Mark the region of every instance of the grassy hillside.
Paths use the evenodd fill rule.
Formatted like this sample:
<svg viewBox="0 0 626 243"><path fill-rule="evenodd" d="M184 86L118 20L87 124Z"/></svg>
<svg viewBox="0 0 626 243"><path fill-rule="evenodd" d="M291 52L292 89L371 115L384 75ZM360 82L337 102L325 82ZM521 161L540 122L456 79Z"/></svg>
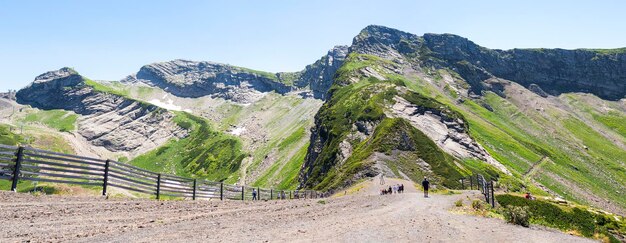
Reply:
<svg viewBox="0 0 626 243"><path fill-rule="evenodd" d="M283 95L271 93L266 94L258 101L244 105L224 100L209 97L193 98L185 98L173 96L158 88L148 87L140 85L127 85L123 87L109 87L118 91L123 91L132 98L146 102L152 102L169 103L183 110L188 110L195 115L204 118L217 133L230 134L235 128L243 129L243 134L228 136L241 142L241 151L250 155L243 160L237 172L238 175L233 175L228 182L244 182L249 185L269 188L270 187L279 189L296 188L298 184L297 178L308 144L310 128L313 116L321 104L320 100L304 99L295 95ZM109 83L105 85L110 86L116 83Z"/></svg>
<svg viewBox="0 0 626 243"><path fill-rule="evenodd" d="M172 173L183 176L188 176L204 178L211 180L233 182L237 180L237 173L242 161L247 155L242 152L242 146L240 141L236 138L214 130L206 120L186 113L181 112L176 115L175 121L181 128L190 129L189 137L178 140L173 140L155 150L151 151L132 160L130 164L158 172Z"/></svg>
<svg viewBox="0 0 626 243"><path fill-rule="evenodd" d="M564 94L550 102L515 84L507 86L504 98L494 92L486 91L480 99L466 99L459 103L457 95L449 91L450 84L441 81L441 74L454 80L452 85L461 90L465 84L459 75L450 70L441 69L421 77L409 79L406 86L421 94L446 104L452 109L462 114L468 122L471 135L495 158L513 173L512 182L505 186L513 191L524 191L528 190L546 195L552 193L569 200L592 205L614 211L626 212L626 197L622 197L626 189L626 160L626 137L624 130L626 108L623 103L602 100L592 95L578 94ZM546 186L548 192L538 189L538 185Z"/></svg>
<svg viewBox="0 0 626 243"><path fill-rule="evenodd" d="M25 122L30 122L41 123L47 126L55 129L62 132L70 132L76 130L76 122L78 115L72 113L64 110L37 110L27 115L24 119Z"/></svg>
<svg viewBox="0 0 626 243"><path fill-rule="evenodd" d="M0 144L15 146L25 141L24 137L15 133L14 130L18 128L16 128L6 124L0 124Z"/></svg>
<svg viewBox="0 0 626 243"><path fill-rule="evenodd" d="M464 161L458 161L444 152L431 140L407 121L401 118L388 118L385 114L385 109L393 103L393 97L399 96L418 106L442 111L451 117L464 119L461 114L447 108L447 105L415 92L398 92L397 87L404 87L406 82L404 77L385 73L385 69L394 64L374 56L352 54L338 72L336 84L331 88L332 98L327 101L317 114L316 119L320 133L326 140L320 154L313 163L306 186L322 190L343 187L364 175L372 176L377 174L372 168L381 161L371 156L389 156L393 158L383 161L399 178L403 174L416 181L421 180L425 175L431 178L436 184L452 188L460 187L458 180L475 170L485 174L487 170L492 171L484 162L466 161L471 166L463 166ZM372 134L363 139L354 139L356 123L372 124L375 128ZM353 149L352 154L343 162L340 157L340 144L348 141ZM366 77L360 71L364 68L370 68L386 76L384 81L371 77ZM418 161L424 161L425 165Z"/></svg>

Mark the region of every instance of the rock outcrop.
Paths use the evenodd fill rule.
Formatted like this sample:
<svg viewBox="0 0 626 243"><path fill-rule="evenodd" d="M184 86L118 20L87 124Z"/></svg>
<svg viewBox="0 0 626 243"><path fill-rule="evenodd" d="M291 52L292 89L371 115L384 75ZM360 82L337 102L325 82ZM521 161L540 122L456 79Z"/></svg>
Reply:
<svg viewBox="0 0 626 243"><path fill-rule="evenodd" d="M261 93L274 91L278 93L282 94L292 91L293 87L286 85L287 80L283 80L275 74L251 70L219 63L207 62L200 62L184 60L175 60L167 62L157 63L150 64L142 67L139 72L124 79L122 82L141 82L164 89L168 92L180 97L196 97L209 96L222 98L234 101L240 103L249 103L255 101L259 97Z"/></svg>
<svg viewBox="0 0 626 243"><path fill-rule="evenodd" d="M256 101L266 92L275 92L283 94L293 91L310 91L316 99L324 99L327 92L333 82L333 77L337 69L343 64L348 52L348 46L336 46L320 59L299 72L287 72L271 73L212 62L200 62L185 60L175 60L167 62L155 63L143 66L137 73L129 76L121 81L125 83L143 83L160 88L179 97L197 97L208 96L226 99L239 103L250 103Z"/></svg>
<svg viewBox="0 0 626 243"><path fill-rule="evenodd" d="M119 151L140 154L146 152L163 144L173 137L184 137L187 131L176 125L172 120L174 115L167 111L152 105L133 100L113 94L97 91L92 86L88 85L83 77L73 70L68 68L63 68L59 70L48 72L37 77L34 82L25 88L17 92L17 101L21 104L27 104L40 109L62 109L72 111L82 116L78 119L78 133L84 137L95 146L101 146L115 152Z"/></svg>
<svg viewBox="0 0 626 243"><path fill-rule="evenodd" d="M391 60L402 62L409 59L421 66L452 69L461 75L471 86L470 91L476 94L481 94L485 80L496 77L516 82L528 88L533 83L548 94L553 95L570 92L580 92L591 93L608 100L618 100L626 97L626 48L601 50L585 49L568 50L560 49L528 49L494 50L480 46L465 38L450 34L427 34L420 36L381 26L368 26L355 38L350 50L355 52L375 55Z"/></svg>
<svg viewBox="0 0 626 243"><path fill-rule="evenodd" d="M315 98L324 99L326 98L326 94L333 82L334 75L344 62L348 53L348 46L336 46L327 53L327 54L313 64L306 66L304 70L300 72L300 75L294 83L295 86L299 88L304 88L308 87L312 91Z"/></svg>
<svg viewBox="0 0 626 243"><path fill-rule="evenodd" d="M442 149L448 153L458 158L475 158L488 163L506 174L511 174L506 167L493 158L488 152L469 135L463 120L451 118L439 110L426 108L417 106L400 97L394 97L395 104L391 107L389 116L394 117L400 117L406 119L415 127L424 133Z"/></svg>

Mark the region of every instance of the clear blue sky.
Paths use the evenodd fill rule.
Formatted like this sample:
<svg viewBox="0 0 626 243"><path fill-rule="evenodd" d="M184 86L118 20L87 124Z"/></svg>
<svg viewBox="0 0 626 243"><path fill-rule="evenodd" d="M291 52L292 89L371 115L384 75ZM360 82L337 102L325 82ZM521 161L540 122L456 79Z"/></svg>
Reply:
<svg viewBox="0 0 626 243"><path fill-rule="evenodd" d="M420 35L424 33L452 33L466 37L485 47L502 49L536 47L583 48L613 48L626 46L626 1L505 1L438 1L366 1L362 0L256 1L158 1L113 0L103 1L68 1L62 0L0 1L0 91L23 87L43 72L68 66L93 79L118 80L138 70L143 64L180 58L221 62L267 71L296 71L319 58L335 45L350 44L352 39L361 29L370 24L384 25Z"/></svg>

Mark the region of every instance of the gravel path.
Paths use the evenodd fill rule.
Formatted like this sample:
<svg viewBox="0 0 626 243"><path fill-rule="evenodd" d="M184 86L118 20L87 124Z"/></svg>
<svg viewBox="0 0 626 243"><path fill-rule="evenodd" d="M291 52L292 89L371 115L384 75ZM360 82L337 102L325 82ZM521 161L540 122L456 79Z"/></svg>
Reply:
<svg viewBox="0 0 626 243"><path fill-rule="evenodd" d="M359 195L328 199L322 203L317 200L301 200L260 202L214 201L168 201L86 198L51 196L35 196L2 191L0 195L0 220L4 223L0 229L0 242L36 241L125 242L181 241L186 242L269 242L297 241L302 242L322 241L341 242L455 242L459 241L488 242L584 242L589 240L543 229L525 228L506 224L502 220L455 214L448 211L457 199L475 196L475 192L469 192L459 195L434 195L430 198L421 198L417 193L383 196Z"/></svg>

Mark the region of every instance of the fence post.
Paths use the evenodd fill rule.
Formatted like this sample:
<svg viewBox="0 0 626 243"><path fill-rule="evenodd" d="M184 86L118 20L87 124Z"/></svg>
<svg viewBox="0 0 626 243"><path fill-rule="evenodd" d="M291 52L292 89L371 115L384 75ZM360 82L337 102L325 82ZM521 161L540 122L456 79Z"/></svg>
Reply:
<svg viewBox="0 0 626 243"><path fill-rule="evenodd" d="M257 187L257 192L258 196L257 194L257 200L261 200L261 192L260 187Z"/></svg>
<svg viewBox="0 0 626 243"><path fill-rule="evenodd" d="M196 200L197 183L197 179L194 179L193 184L193 191L192 200Z"/></svg>
<svg viewBox="0 0 626 243"><path fill-rule="evenodd" d="M270 200L274 199L273 198L273 189L270 189Z"/></svg>
<svg viewBox="0 0 626 243"><path fill-rule="evenodd" d="M105 162L104 173L103 183L102 196L106 196L107 192L108 182L109 173L110 161L108 158Z"/></svg>
<svg viewBox="0 0 626 243"><path fill-rule="evenodd" d="M293 199L292 195L292 191L289 191L289 199Z"/></svg>
<svg viewBox="0 0 626 243"><path fill-rule="evenodd" d="M491 193L491 203L492 207L495 207L495 197L493 185L493 180L490 181Z"/></svg>
<svg viewBox="0 0 626 243"><path fill-rule="evenodd" d="M220 185L220 200L223 200L223 182L221 182Z"/></svg>
<svg viewBox="0 0 626 243"><path fill-rule="evenodd" d="M17 186L19 178L19 176L21 172L21 165L24 155L23 156L24 151L24 147L20 146L18 149L16 156L17 156L16 160L15 161L15 168L14 168L12 181L11 190L15 192L16 190L17 192Z"/></svg>
<svg viewBox="0 0 626 243"><path fill-rule="evenodd" d="M244 192L245 189L243 185L241 189L242 189L241 199L242 198L241 200L244 201L245 197L243 196L245 195Z"/></svg>
<svg viewBox="0 0 626 243"><path fill-rule="evenodd" d="M157 184L156 199L159 200L160 198L160 190L161 178L161 174L159 173L157 177Z"/></svg>

